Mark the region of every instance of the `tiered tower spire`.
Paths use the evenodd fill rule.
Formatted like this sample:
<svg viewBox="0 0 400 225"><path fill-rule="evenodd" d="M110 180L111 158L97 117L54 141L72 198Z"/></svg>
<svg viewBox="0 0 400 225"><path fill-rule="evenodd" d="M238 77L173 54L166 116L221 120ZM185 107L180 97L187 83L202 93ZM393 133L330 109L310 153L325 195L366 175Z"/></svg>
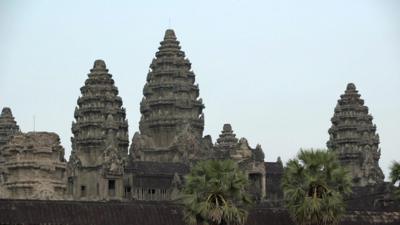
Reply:
<svg viewBox="0 0 400 225"><path fill-rule="evenodd" d="M215 148L219 154L225 155L225 157L229 157L229 153L230 154L237 148L238 144L238 140L232 129L232 126L229 124L224 124L223 127L223 129L217 140L217 142L215 146Z"/></svg>
<svg viewBox="0 0 400 225"><path fill-rule="evenodd" d="M122 188L123 161L127 156L127 152L129 143L128 132L128 124L125 110L122 106L122 99L118 95L118 90L103 60L96 60L93 67L90 72L84 86L81 89L82 96L78 98L77 102L78 106L75 110L74 116L75 120L72 124L72 151L69 163L69 171L74 184L69 184L74 188L73 195L89 199L94 198L105 198L118 196L115 192L122 194ZM99 196L102 190L107 190L107 179L111 179L111 185L114 191L110 196ZM93 196L88 196L90 192Z"/></svg>
<svg viewBox="0 0 400 225"><path fill-rule="evenodd" d="M6 107L4 107L0 115L0 149L10 140L11 136L15 134L20 132L19 126L17 124L12 114L12 112L10 108Z"/></svg>
<svg viewBox="0 0 400 225"><path fill-rule="evenodd" d="M142 115L139 125L140 133L134 136L131 152L134 158L146 161L169 161L180 162L192 157L197 150L202 137L204 126L204 120L202 111L204 107L201 99L199 99L199 88L195 81L195 76L191 69L191 64L185 55L181 48L173 30L169 29L165 33L164 40L160 42L160 46L158 51L150 66L150 70L147 76L147 81L143 89L144 96L140 105L140 110Z"/></svg>
<svg viewBox="0 0 400 225"><path fill-rule="evenodd" d="M0 115L0 185L1 185L3 178L2 178L4 171L3 164L4 166L5 159L2 148L7 144L12 137L14 135L21 132L20 131L19 127L17 124L13 116L10 108L6 107L4 107Z"/></svg>
<svg viewBox="0 0 400 225"><path fill-rule="evenodd" d="M150 66L150 70L147 77L147 82L144 87L143 91L144 97L141 103L140 109L142 116L140 123L140 130L141 134L146 135L152 138L156 147L167 147L171 145L175 137L179 134L181 129L187 124L190 125L194 135L201 139L204 127L204 121L202 111L204 107L201 99L198 99L199 95L199 90L198 85L195 85L195 76L191 69L191 64L185 55L181 48L173 30L169 29L165 33L164 40L160 42L161 46Z"/></svg>
<svg viewBox="0 0 400 225"><path fill-rule="evenodd" d="M333 116L331 120L332 125L329 131L330 138L327 144L328 148L336 153L340 161L344 166L348 167L353 178L355 186L365 186L383 182L384 176L378 164L380 156L379 141L379 137L376 133L376 126L372 123L373 117L368 114L368 107L364 105L364 100L360 96L353 83L349 83L344 94L340 96Z"/></svg>
<svg viewBox="0 0 400 225"><path fill-rule="evenodd" d="M82 96L78 98L77 102L78 106L75 110L74 116L75 120L72 125L72 132L74 136L72 139L72 146L74 151L84 158L82 162L85 165L96 165L101 162L95 162L103 153L107 145L107 138L111 133L115 136L115 140L119 155L126 156L129 143L128 134L128 124L126 118L125 108L122 107L122 99L118 95L118 90L114 83L112 75L108 73L104 60L96 60L93 67L90 72L84 86L81 89Z"/></svg>

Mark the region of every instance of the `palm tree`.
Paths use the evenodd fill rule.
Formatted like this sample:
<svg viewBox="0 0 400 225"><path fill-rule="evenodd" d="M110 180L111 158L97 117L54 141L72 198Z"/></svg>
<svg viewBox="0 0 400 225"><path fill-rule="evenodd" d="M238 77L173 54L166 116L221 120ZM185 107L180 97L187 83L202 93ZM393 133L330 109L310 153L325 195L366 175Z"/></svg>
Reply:
<svg viewBox="0 0 400 225"><path fill-rule="evenodd" d="M398 181L398 185L396 189L395 190L395 194L400 200L400 162L398 162L394 161L391 166L390 169L390 178L394 186Z"/></svg>
<svg viewBox="0 0 400 225"><path fill-rule="evenodd" d="M340 166L334 153L327 151L310 149L312 150L300 150L296 158L288 161L284 170L284 174L282 180L282 184L285 204L293 220L299 225L326 225L337 224L345 210L343 199L343 195L351 193L351 180L346 170Z"/></svg>
<svg viewBox="0 0 400 225"><path fill-rule="evenodd" d="M219 161L214 160L210 161L204 161L197 163L186 177L185 185L183 189L184 217L185 222L190 225L202 224L207 225L243 225L247 218L248 213L247 208L250 204L250 199L246 191L248 184L248 180L244 173L240 172L236 163L230 160L221 160Z"/></svg>

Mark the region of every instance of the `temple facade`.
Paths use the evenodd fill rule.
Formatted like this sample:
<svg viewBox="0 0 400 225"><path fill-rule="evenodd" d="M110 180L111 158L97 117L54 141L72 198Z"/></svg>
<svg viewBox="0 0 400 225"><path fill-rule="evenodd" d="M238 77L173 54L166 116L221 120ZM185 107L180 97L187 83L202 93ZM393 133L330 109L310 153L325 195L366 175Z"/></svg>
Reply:
<svg viewBox="0 0 400 225"><path fill-rule="evenodd" d="M236 136L231 124L225 122L215 144L210 135L204 135L204 107L190 62L186 57L173 30L168 28L152 61L143 90L143 98L140 104L141 116L137 131L129 144L126 111L116 85L103 60L96 60L81 90L81 95L77 101L72 124L72 151L68 163L64 158L64 151L56 134L44 132L34 132L22 133L14 119L9 108L4 108L0 117L0 198L49 199L56 199L94 201L132 201L136 200L151 201L168 201L176 199L184 183L184 177L198 160L216 160L233 159L247 175L251 184L248 190L256 202L281 207L283 194L280 182L284 169L280 158L275 162L265 162L265 154L260 145L251 146L245 138ZM354 196L361 199L371 195L367 203L373 207L380 205L384 207L391 204L390 185L383 181L383 174L378 164L380 156L379 139L370 115L354 84L348 84L346 91L340 98L336 107L329 132L328 149L336 153L341 163L350 170L355 188Z"/></svg>

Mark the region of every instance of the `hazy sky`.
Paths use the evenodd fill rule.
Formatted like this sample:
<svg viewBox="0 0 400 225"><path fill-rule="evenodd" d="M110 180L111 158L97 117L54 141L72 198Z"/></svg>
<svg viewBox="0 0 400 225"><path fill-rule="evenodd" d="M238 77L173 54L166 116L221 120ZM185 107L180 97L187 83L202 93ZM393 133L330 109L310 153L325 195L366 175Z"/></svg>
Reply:
<svg viewBox="0 0 400 225"><path fill-rule="evenodd" d="M148 69L165 31L169 26L175 30L182 47L192 64L205 106L205 134L211 134L215 143L224 123L230 122L238 137L246 137L253 148L258 143L262 145L267 161L275 161L279 155L285 161L294 156L300 148L325 148L332 115L338 98L344 91L348 82L354 82L373 116L381 141L382 154L380 164L387 177L390 161L400 158L400 1L372 0L292 1L204 1L11 1L0 0L0 107L10 106L23 132L33 130L33 116L36 115L36 130L57 132L69 158L70 150L71 125L76 101L89 71L95 59L104 59L119 89L129 121L130 139L137 129L140 117L139 106Z"/></svg>

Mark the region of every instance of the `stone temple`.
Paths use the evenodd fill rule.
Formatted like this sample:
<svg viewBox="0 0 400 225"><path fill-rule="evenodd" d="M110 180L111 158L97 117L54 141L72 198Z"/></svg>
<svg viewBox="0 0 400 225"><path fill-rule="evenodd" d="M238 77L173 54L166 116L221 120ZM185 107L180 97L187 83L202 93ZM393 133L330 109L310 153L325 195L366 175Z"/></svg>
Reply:
<svg viewBox="0 0 400 225"><path fill-rule="evenodd" d="M182 50L173 30L168 28L151 64L143 89L143 96L140 106L141 116L137 131L129 142L127 119L122 99L118 94L118 89L103 60L96 60L80 90L82 95L77 99L72 126L72 151L68 161L64 159L64 149L60 144L58 134L46 132L21 132L9 108L4 108L0 117L0 224L26 223L12 219L2 222L1 215L11 215L25 216L17 210L25 211L33 204L37 210L45 210L47 204L56 207L69 207L68 212L86 210L87 216L111 212L116 215L129 208L138 212L146 208L153 212L150 217L161 218L177 214L173 201L178 196L184 182L184 176L197 161L211 159L230 159L236 161L252 182L248 191L258 205L249 224L262 224L261 218L274 218L275 224L291 224L282 205L283 193L279 182L284 170L280 158L275 162L264 162L265 153L259 144L252 148L246 138L237 137L231 124L224 124L214 144L210 135L204 135L204 105L190 62ZM336 153L341 163L348 168L353 178L354 188L353 194L347 199L348 213L344 224L369 224L364 221L374 220L378 224L399 224L400 219L399 204L393 197L393 185L386 182L379 166L380 151L378 134L366 107L354 84L350 83L336 105L329 134L328 149ZM73 218L59 210L53 213L65 220L56 224L73 224ZM68 201L30 202L26 199L46 200L64 200ZM4 211L10 203L17 211ZM142 214L130 217L126 215L127 220L141 218ZM114 224L128 224L115 218ZM25 199L18 202L3 199ZM88 219L82 218L81 224Z"/></svg>

